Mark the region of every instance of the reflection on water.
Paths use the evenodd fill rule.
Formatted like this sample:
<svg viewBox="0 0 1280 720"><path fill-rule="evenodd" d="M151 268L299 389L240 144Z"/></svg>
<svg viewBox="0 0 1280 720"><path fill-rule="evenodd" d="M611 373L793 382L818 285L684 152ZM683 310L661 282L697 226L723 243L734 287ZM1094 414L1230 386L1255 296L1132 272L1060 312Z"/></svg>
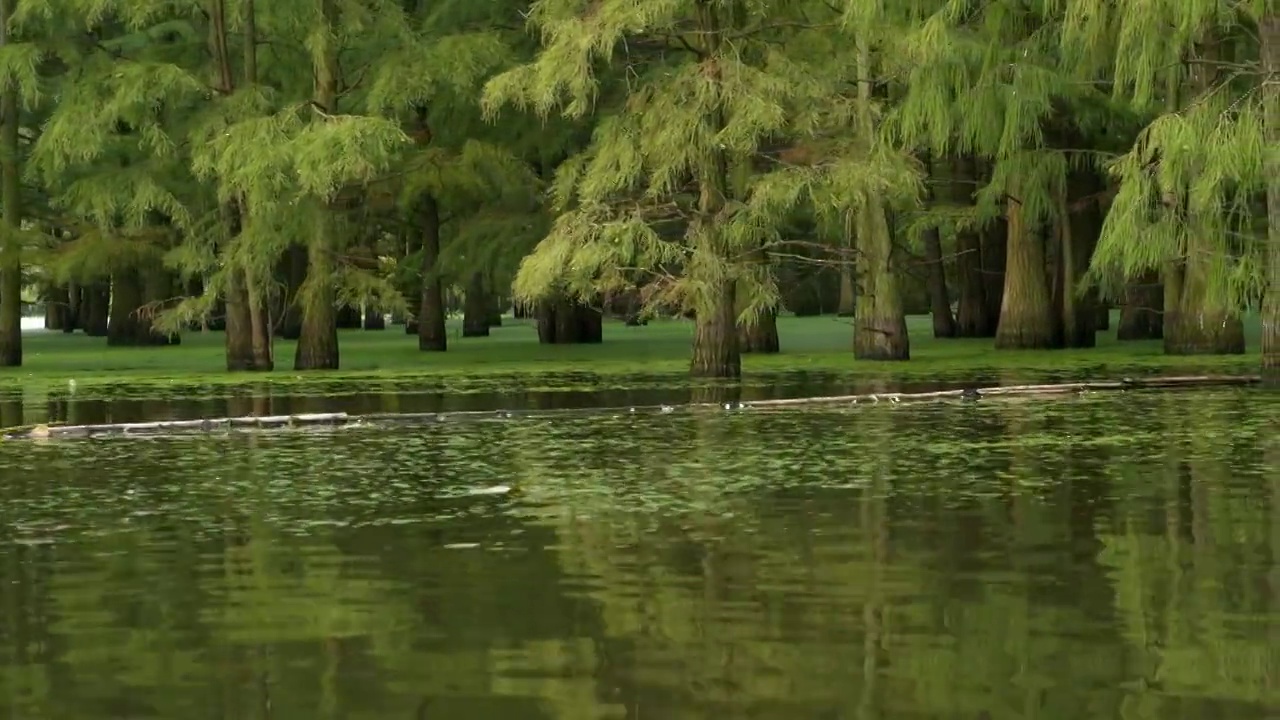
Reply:
<svg viewBox="0 0 1280 720"><path fill-rule="evenodd" d="M857 410L525 419L429 427L0 445L0 706L13 718L610 718L897 719L1266 718L1280 699L1280 432L1280 397L1257 392L1220 392L864 408Z"/></svg>

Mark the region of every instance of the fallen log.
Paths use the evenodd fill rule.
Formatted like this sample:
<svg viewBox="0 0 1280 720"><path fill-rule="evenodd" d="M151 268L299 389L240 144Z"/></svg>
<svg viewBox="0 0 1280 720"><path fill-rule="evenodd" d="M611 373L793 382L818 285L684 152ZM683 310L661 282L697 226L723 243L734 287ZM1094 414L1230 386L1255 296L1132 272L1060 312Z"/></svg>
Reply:
<svg viewBox="0 0 1280 720"><path fill-rule="evenodd" d="M89 425L44 424L11 428L0 434L2 440L79 438L120 435L139 436L243 430L324 427L376 424L425 424L453 421L509 419L519 416L542 416L571 413L670 413L680 409L779 409L796 407L921 402L952 400L970 401L985 398L1033 398L1128 390L1249 386L1261 383L1261 376L1177 376L1050 384L974 387L922 392L891 392L718 403L703 402L678 406L656 406L621 408L574 409L520 413L504 410L433 413L383 413L355 416L344 413L318 413L281 416L249 416L228 418Z"/></svg>

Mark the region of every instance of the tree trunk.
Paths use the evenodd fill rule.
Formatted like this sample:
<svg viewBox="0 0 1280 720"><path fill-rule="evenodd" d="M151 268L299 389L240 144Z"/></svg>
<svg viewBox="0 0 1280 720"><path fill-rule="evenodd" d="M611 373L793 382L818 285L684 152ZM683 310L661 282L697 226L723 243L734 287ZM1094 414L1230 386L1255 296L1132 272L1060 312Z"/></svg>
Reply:
<svg viewBox="0 0 1280 720"><path fill-rule="evenodd" d="M67 286L68 303L66 323L61 330L65 333L71 333L79 328L82 315L83 290L80 284L75 282L70 282Z"/></svg>
<svg viewBox="0 0 1280 720"><path fill-rule="evenodd" d="M1246 351L1243 324L1239 313L1225 306L1219 299L1210 297L1209 266L1213 259L1205 256L1213 249L1201 247L1194 232L1189 238L1185 265L1181 271L1180 293L1175 305L1171 324L1166 325L1164 331L1164 350L1167 355L1221 355L1242 354Z"/></svg>
<svg viewBox="0 0 1280 720"><path fill-rule="evenodd" d="M488 320L489 311L491 302L486 289L483 273L473 272L465 292L463 307L463 337L488 337L490 333L490 326Z"/></svg>
<svg viewBox="0 0 1280 720"><path fill-rule="evenodd" d="M1047 349L1053 346L1053 330L1054 322L1046 276L1044 245L1033 229L1027 226L1021 203L1014 197L1010 197L1006 204L1007 238L1007 260L1000 318L995 341L996 349Z"/></svg>
<svg viewBox="0 0 1280 720"><path fill-rule="evenodd" d="M153 320L153 316L175 300L178 295L175 289L175 279L173 273L158 259L153 262L145 264L139 269L139 276L141 280L144 304L149 305L143 326L147 334L146 337L140 339L140 344L165 345L181 345L181 337L180 333L163 333L156 329Z"/></svg>
<svg viewBox="0 0 1280 720"><path fill-rule="evenodd" d="M226 369L233 372L259 370L255 357L253 328L249 305L250 301L243 269L236 264L224 269L225 283L223 297L225 304L225 334L224 338ZM220 216L224 225L223 244L230 245L243 229L243 218L238 207L229 200L220 206Z"/></svg>
<svg viewBox="0 0 1280 720"><path fill-rule="evenodd" d="M21 325L22 315L22 238L19 233L22 225L19 131L21 120L19 116L18 89L15 81L11 80L0 90L0 203L2 214L3 233L0 237L0 367L20 367L23 362ZM10 21L16 0L0 0L0 45L9 45Z"/></svg>
<svg viewBox="0 0 1280 720"><path fill-rule="evenodd" d="M1265 69L1264 77L1270 77L1263 90L1266 146L1270 148L1264 175L1267 179L1267 216L1268 240L1265 261L1266 288L1262 306L1262 374L1266 383L1280 385L1280 153L1275 150L1280 147L1280 51L1280 12L1272 8L1259 23L1262 61Z"/></svg>
<svg viewBox="0 0 1280 720"><path fill-rule="evenodd" d="M893 250L886 217L879 203L872 200L856 211L858 215L858 239L861 274L855 308L854 359L886 361L907 360L910 356L910 346L903 308L892 258Z"/></svg>
<svg viewBox="0 0 1280 720"><path fill-rule="evenodd" d="M373 330L386 330L386 321L385 314L378 308L368 304L364 309L362 326L364 330L368 331Z"/></svg>
<svg viewBox="0 0 1280 720"><path fill-rule="evenodd" d="M112 283L109 324L107 330L107 345L112 346L152 346L178 344L178 337L154 332L150 318L146 316L148 296L158 294L158 283L150 275L164 272L163 267L152 267L148 265L141 268L134 267L119 269L113 274Z"/></svg>
<svg viewBox="0 0 1280 720"><path fill-rule="evenodd" d="M997 332L1002 311L1007 267L1008 223L1002 216L986 226L980 233L981 261L981 273L984 284L984 299L986 303L987 323L992 337Z"/></svg>
<svg viewBox="0 0 1280 720"><path fill-rule="evenodd" d="M246 263L243 268L246 298L248 302L252 354L255 369L259 371L274 371L274 348L273 344L275 332L271 316L271 293L254 265ZM254 0L242 0L243 66L244 87L252 87L258 83L257 63L258 41ZM239 204L242 228L247 228L251 220L247 199L243 198Z"/></svg>
<svg viewBox="0 0 1280 720"><path fill-rule="evenodd" d="M1058 219L1055 225L1058 261L1056 265L1054 302L1058 315L1058 346L1073 348L1096 348L1098 294L1093 288L1081 295L1079 288L1097 245L1101 233L1104 217L1101 207L1093 199L1072 212L1067 200L1093 197L1104 189L1101 180L1092 174L1074 172L1066 192L1059 198Z"/></svg>
<svg viewBox="0 0 1280 720"><path fill-rule="evenodd" d="M741 354L736 319L736 287L732 279L715 284L710 288L705 302L700 304L700 310L693 319L695 325L691 374L696 377L725 378L736 378L741 376Z"/></svg>
<svg viewBox="0 0 1280 720"><path fill-rule="evenodd" d="M946 268L942 255L941 235L937 227L926 230L923 237L925 260L928 267L927 282L934 338L952 338L957 336L957 326L951 311L951 304L946 281ZM932 205L935 200L935 195L930 184L927 194L927 201ZM925 165L929 173L933 175L933 163L930 161Z"/></svg>
<svg viewBox="0 0 1280 720"><path fill-rule="evenodd" d="M336 294L334 286L337 240L334 211L326 202L316 201L310 209L314 213L315 225L307 249L307 267L306 278L298 297L301 315L301 327L295 355L294 370L338 369L340 365L336 310ZM323 112L336 114L339 80L338 49L335 45L334 33L339 24L335 0L316 0L323 27L316 35L319 46L312 48L315 105Z"/></svg>
<svg viewBox="0 0 1280 720"><path fill-rule="evenodd" d="M935 227L924 234L925 256L929 267L928 282L934 338L952 338L957 336L957 327L951 311L951 305L946 283L946 271L942 256L940 233Z"/></svg>
<svg viewBox="0 0 1280 720"><path fill-rule="evenodd" d="M301 317L301 327L295 355L294 370L339 369L340 357L338 342L336 298L332 280L335 271L332 250L334 244L332 218L328 216L329 208L322 206L315 210L320 213L311 246L307 250L307 277L298 295Z"/></svg>
<svg viewBox="0 0 1280 720"><path fill-rule="evenodd" d="M44 294L45 298L45 319L44 328L51 331L64 331L71 325L70 302L68 287L64 285L53 284L48 286Z"/></svg>
<svg viewBox="0 0 1280 720"><path fill-rule="evenodd" d="M975 230L968 228L957 229L956 240L956 266L957 294L956 333L958 337L975 338L993 337L995 333L995 323L988 308L987 291L987 282L983 272L983 247L982 236ZM953 204L961 206L972 206L974 189L977 181L976 163L969 157L957 157L952 164L953 172L950 184L950 197Z"/></svg>
<svg viewBox="0 0 1280 720"><path fill-rule="evenodd" d="M537 315L537 325L540 344L594 344L602 342L602 314L588 305L565 298L541 302Z"/></svg>
<svg viewBox="0 0 1280 720"><path fill-rule="evenodd" d="M363 317L359 307L344 304L336 309L336 327L341 330L356 330L362 328Z"/></svg>
<svg viewBox="0 0 1280 720"><path fill-rule="evenodd" d="M884 361L907 360L910 356L910 347L894 255L893 238L880 197L868 193L856 211L857 246L860 272L854 311L855 328L853 346L855 359ZM858 125L863 137L870 138L876 130L871 109L873 69L869 42L863 31L856 38L860 79L858 83Z"/></svg>
<svg viewBox="0 0 1280 720"><path fill-rule="evenodd" d="M1150 272L1127 284L1123 303L1121 307L1119 324L1117 330L1117 339L1121 341L1150 340L1162 339L1163 335L1164 290L1159 281L1158 273Z"/></svg>
<svg viewBox="0 0 1280 720"><path fill-rule="evenodd" d="M739 344L742 353L772 354L780 352L780 344L777 326L778 308L771 308L759 314L753 324L744 324L739 326Z"/></svg>
<svg viewBox="0 0 1280 720"><path fill-rule="evenodd" d="M301 314L298 293L306 279L307 267L307 252L304 246L293 244L286 249L279 263L277 272L281 277L284 288L280 306L280 317L275 330L282 339L297 340L301 333Z"/></svg>
<svg viewBox="0 0 1280 720"><path fill-rule="evenodd" d="M852 259L848 259L840 265L840 281L837 305L837 317L852 317L855 311L856 299L855 281L854 277L856 269ZM856 242L855 238L849 237L849 241Z"/></svg>
<svg viewBox="0 0 1280 720"><path fill-rule="evenodd" d="M1106 302L1099 299L1095 309L1096 316L1095 321L1095 326L1097 331L1105 331L1109 330L1111 325L1110 320L1110 316L1111 306Z"/></svg>
<svg viewBox="0 0 1280 720"><path fill-rule="evenodd" d="M95 281L84 288L81 307L82 313L79 322L88 337L107 337L109 327L109 308L111 304L111 285L104 281Z"/></svg>
<svg viewBox="0 0 1280 720"><path fill-rule="evenodd" d="M447 336L443 281L438 266L440 255L440 221L438 204L434 197L425 196L420 209L422 260L422 280L417 323L417 331L420 351L442 352L447 350Z"/></svg>

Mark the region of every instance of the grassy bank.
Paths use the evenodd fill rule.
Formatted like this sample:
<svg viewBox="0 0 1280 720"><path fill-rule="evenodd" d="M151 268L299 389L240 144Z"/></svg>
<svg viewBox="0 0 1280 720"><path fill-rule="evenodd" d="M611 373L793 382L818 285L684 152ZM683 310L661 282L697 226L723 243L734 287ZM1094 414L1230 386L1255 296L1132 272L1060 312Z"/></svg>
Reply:
<svg viewBox="0 0 1280 720"><path fill-rule="evenodd" d="M535 332L527 322L510 321L487 338L463 339L455 326L448 353L419 353L415 337L405 335L400 326L381 331L348 331L341 333L342 371L298 373L291 370L294 343L278 342L277 357L281 369L266 376L227 373L224 369L223 336L216 333L188 333L178 347L107 348L103 339L57 333L33 333L26 336L26 363L23 368L0 370L0 389L60 387L75 379L77 386L173 384L204 386L261 382L303 384L444 378L521 377L533 385L543 378L579 377L583 383L625 376L667 376L674 383L686 372L690 354L691 322L669 320L634 329L614 322L606 326L604 343L596 346L544 346L537 343ZM1165 357L1159 342L1116 342L1113 332L1098 333L1098 348L1084 350L996 352L990 339L934 340L927 316L910 318L913 360L903 363L854 362L851 353L851 329L848 319L821 318L783 318L779 324L782 354L746 357L743 373L748 376L803 372L913 380L994 376L1006 381L1028 379L1051 374L1071 375L1163 371L1253 372L1259 362L1253 351L1243 357ZM1256 348L1260 329L1255 319L1248 327L1250 348Z"/></svg>

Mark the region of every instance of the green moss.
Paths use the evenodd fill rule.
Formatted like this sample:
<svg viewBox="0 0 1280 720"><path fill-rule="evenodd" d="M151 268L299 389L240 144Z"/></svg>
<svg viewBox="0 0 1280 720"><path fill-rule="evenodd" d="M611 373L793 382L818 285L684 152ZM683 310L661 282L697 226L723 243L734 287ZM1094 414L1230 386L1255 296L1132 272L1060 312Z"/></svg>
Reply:
<svg viewBox="0 0 1280 720"><path fill-rule="evenodd" d="M419 386L438 391L465 391L479 388L564 389L570 387L616 388L686 384L692 324L684 321L661 321L642 328L607 324L602 345L540 346L529 323L510 321L487 338L460 338L456 327L447 353L419 353L415 339L396 326L385 331L347 331L341 335L342 371L298 373L289 368L294 343L278 342L276 351L283 367L267 375L225 373L222 334L189 332L178 347L108 348L101 339L55 333L28 335L24 368L0 371L0 391L39 391L65 387L74 379L78 390L103 392L129 387L135 392L181 387L186 394L215 386L267 384L294 386L300 392L325 392L341 387L370 386L383 390L404 390ZM856 362L852 356L852 330L847 319L821 318L781 318L779 328L783 353L745 358L745 382L773 382L781 375L816 374L841 378L909 382L949 381L1012 382L1057 377L1105 376L1152 372L1253 372L1259 360L1253 355L1185 358L1164 356L1160 342L1115 342L1113 333L1100 333L1096 349L1061 351L995 351L989 339L933 340L928 317L911 317L912 361L901 363ZM1249 324L1251 346L1256 347L1259 331L1256 319Z"/></svg>

